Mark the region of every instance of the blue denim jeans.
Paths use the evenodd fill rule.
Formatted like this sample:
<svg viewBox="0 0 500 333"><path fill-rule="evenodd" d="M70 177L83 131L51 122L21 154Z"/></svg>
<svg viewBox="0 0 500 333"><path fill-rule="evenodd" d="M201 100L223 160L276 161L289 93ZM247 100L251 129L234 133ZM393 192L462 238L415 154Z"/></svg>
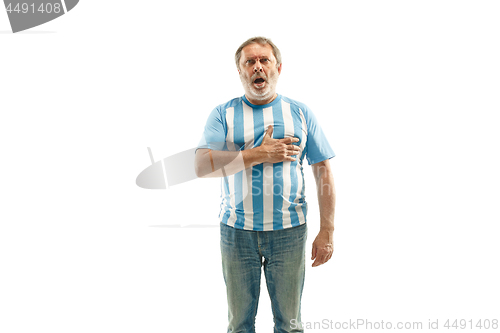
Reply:
<svg viewBox="0 0 500 333"><path fill-rule="evenodd" d="M306 224L282 230L268 231L252 231L236 229L221 222L221 249L223 273L226 285L228 306L228 333L254 333L256 316L260 291L261 273L263 267L268 291L270 296L274 320L274 333L295 332L303 332L303 329L291 329L291 319L301 320L301 299L304 282L305 270L305 247L307 235L307 228Z"/></svg>

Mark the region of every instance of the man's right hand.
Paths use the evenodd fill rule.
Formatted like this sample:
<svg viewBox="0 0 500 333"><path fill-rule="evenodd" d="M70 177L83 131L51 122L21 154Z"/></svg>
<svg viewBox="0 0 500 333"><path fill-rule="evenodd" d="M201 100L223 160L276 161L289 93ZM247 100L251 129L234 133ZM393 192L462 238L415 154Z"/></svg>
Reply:
<svg viewBox="0 0 500 333"><path fill-rule="evenodd" d="M262 142L260 146L245 150L237 151L219 151L201 148L197 150L195 160L195 172L198 177L216 177L229 176L249 167L266 162L273 163L277 163L285 161L294 161L297 159L293 156L298 154L302 151L297 145L293 145L294 142L298 142L299 138L293 137L289 137L281 139L274 139L271 137L274 129L270 125L265 134Z"/></svg>
<svg viewBox="0 0 500 333"><path fill-rule="evenodd" d="M264 155L264 162L275 163L286 161L294 161L297 159L293 155L298 155L301 151L300 147L292 144L295 142L299 142L299 138L293 137L289 137L281 139L273 139L272 136L273 130L273 126L269 126L264 136L263 140L261 144L257 149L261 150Z"/></svg>

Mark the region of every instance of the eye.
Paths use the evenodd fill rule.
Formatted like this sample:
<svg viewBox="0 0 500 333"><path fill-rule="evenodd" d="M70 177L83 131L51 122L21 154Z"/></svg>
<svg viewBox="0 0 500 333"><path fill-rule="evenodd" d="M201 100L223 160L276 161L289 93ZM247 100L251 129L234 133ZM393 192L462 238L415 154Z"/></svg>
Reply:
<svg viewBox="0 0 500 333"><path fill-rule="evenodd" d="M254 60L252 59L250 59L245 62L248 64L253 64L254 62Z"/></svg>
<svg viewBox="0 0 500 333"><path fill-rule="evenodd" d="M260 61L262 62L269 62L269 59L265 58Z"/></svg>

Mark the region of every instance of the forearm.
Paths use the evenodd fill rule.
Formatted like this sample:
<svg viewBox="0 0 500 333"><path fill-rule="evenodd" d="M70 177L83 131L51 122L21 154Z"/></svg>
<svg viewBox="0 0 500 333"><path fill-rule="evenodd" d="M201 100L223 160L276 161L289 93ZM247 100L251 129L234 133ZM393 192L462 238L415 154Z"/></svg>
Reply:
<svg viewBox="0 0 500 333"><path fill-rule="evenodd" d="M289 137L281 139L272 139L273 126L269 126L260 145L257 147L240 151L220 151L208 149L199 149L196 151L195 166L195 172L198 177L225 177L236 173L247 168L266 162L273 163L277 163L285 161L294 161L297 159L293 156L300 153L300 148L292 143L299 142L299 138L293 137Z"/></svg>
<svg viewBox="0 0 500 333"><path fill-rule="evenodd" d="M265 153L258 147L241 151L221 151L204 149L200 152L197 152L196 161L196 172L197 176L202 178L217 177L223 177L231 175L250 167L264 162Z"/></svg>
<svg viewBox="0 0 500 333"><path fill-rule="evenodd" d="M334 227L334 219L336 198L336 194L332 172L328 168L319 174L316 179L317 185L317 189L318 201L320 213L320 230L328 231L333 233Z"/></svg>

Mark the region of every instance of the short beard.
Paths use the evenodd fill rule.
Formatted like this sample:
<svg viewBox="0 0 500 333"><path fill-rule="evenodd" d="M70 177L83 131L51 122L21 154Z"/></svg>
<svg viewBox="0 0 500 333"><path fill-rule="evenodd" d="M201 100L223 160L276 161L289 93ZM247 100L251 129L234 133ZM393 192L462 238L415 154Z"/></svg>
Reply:
<svg viewBox="0 0 500 333"><path fill-rule="evenodd" d="M271 98L275 93L275 88L277 84L278 78L279 77L277 73L268 77L264 75L260 75L256 72L249 80L241 74L240 79L244 87L246 87L245 91L250 93L250 98L260 101L264 101ZM253 85L253 81L258 77L263 77L266 81L266 89L257 90Z"/></svg>

